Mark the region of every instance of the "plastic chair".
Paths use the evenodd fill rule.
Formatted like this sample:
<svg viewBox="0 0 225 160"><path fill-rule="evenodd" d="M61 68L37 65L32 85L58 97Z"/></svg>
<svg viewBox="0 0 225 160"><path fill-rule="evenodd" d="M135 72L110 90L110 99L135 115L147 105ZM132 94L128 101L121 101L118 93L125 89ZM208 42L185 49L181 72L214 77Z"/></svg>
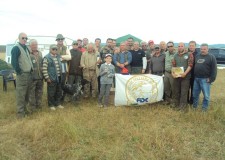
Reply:
<svg viewBox="0 0 225 160"><path fill-rule="evenodd" d="M15 89L16 87L16 79L14 77L13 73L15 73L13 69L6 69L8 70L4 70L0 71L0 76L4 77L3 78L3 91L7 91L7 82L13 81L14 83Z"/></svg>

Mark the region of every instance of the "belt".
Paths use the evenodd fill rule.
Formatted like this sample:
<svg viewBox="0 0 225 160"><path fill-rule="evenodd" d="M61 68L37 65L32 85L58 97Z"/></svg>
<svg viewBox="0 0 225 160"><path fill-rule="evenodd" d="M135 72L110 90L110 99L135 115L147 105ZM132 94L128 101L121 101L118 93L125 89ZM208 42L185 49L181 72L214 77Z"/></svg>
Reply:
<svg viewBox="0 0 225 160"><path fill-rule="evenodd" d="M165 72L160 71L162 72L154 72L151 74L161 74Z"/></svg>

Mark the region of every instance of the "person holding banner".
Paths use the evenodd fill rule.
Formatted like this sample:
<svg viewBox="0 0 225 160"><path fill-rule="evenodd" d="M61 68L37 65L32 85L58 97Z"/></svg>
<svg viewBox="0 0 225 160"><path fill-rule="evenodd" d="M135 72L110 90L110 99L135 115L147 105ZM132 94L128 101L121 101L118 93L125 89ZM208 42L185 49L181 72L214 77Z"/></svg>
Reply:
<svg viewBox="0 0 225 160"><path fill-rule="evenodd" d="M114 65L111 64L112 60L112 55L110 54L106 54L105 57L105 63L101 65L100 69L100 73L99 74L101 78L100 79L101 85L99 97L98 101L99 105L99 107L106 107L108 106L109 98L110 89L111 89L113 81L113 78L115 74L115 69ZM104 104L102 103L103 97L104 95Z"/></svg>
<svg viewBox="0 0 225 160"><path fill-rule="evenodd" d="M126 70L128 70L129 74L131 70L130 62L131 64L132 60L132 56L130 52L126 50L126 43L124 42L123 41L120 45L120 53L116 54L114 54L113 59L113 61L116 67L116 73L121 73L121 71Z"/></svg>

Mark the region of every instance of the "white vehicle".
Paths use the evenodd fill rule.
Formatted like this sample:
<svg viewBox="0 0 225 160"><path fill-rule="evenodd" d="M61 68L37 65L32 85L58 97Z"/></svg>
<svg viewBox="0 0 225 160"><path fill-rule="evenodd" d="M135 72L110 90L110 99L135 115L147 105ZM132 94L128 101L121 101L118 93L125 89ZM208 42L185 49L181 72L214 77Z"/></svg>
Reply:
<svg viewBox="0 0 225 160"><path fill-rule="evenodd" d="M56 44L56 37L54 36L28 36L27 46L29 44L29 40L34 39L36 39L38 43L38 48L42 53L43 57L47 54L49 53L49 48L51 44ZM15 44L18 43L18 39L17 38L14 44L7 44L6 47L6 53L5 60L7 63L11 63L11 51ZM65 37L64 44L69 49L73 48L72 47L72 43L74 41L70 38Z"/></svg>

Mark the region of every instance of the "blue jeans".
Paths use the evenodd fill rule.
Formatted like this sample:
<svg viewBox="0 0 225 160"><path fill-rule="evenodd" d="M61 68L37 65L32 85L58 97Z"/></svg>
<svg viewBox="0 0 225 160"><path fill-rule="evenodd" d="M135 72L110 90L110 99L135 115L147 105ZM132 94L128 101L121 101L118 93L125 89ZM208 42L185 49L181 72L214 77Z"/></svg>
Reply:
<svg viewBox="0 0 225 160"><path fill-rule="evenodd" d="M210 95L210 88L211 84L207 82L207 78L195 78L194 82L193 91L193 107L196 108L197 108L199 99L200 92L202 91L204 96L203 100L202 107L203 110L207 110L209 105Z"/></svg>

